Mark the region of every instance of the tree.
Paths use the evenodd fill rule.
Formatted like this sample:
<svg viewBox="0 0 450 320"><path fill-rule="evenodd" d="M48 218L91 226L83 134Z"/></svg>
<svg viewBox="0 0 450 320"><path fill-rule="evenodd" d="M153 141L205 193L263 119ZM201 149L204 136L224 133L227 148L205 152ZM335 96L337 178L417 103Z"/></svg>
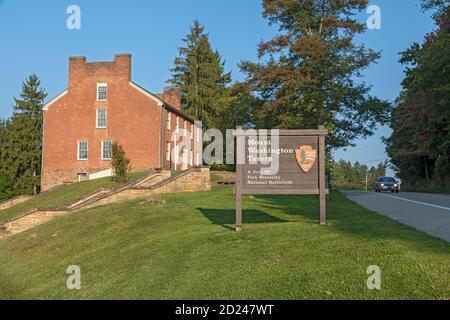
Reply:
<svg viewBox="0 0 450 320"><path fill-rule="evenodd" d="M402 84L403 88L392 114L391 127L393 132L390 138L386 139L387 151L391 158L398 175L409 187L416 188L417 185L436 186L436 191L444 191L450 187L450 80L448 73L450 66L450 10L449 1L428 0L423 2L424 9L436 9L435 19L438 29L426 35L422 44L415 43L407 50L401 54L400 62L406 65L405 78Z"/></svg>
<svg viewBox="0 0 450 320"><path fill-rule="evenodd" d="M13 196L13 190L11 178L11 173L8 166L9 163L8 158L9 145L8 140L8 136L9 120L0 120L0 202L8 199Z"/></svg>
<svg viewBox="0 0 450 320"><path fill-rule="evenodd" d="M224 62L218 52L212 50L209 40L209 35L205 33L205 29L198 21L194 21L194 25L190 28L190 32L183 40L185 46L179 48L179 56L175 58L174 67L171 69L172 77L168 82L181 89L182 97L182 108L190 115L203 122L206 127L213 127L220 111L221 104L227 93L227 86L231 81L231 74L224 72Z"/></svg>
<svg viewBox="0 0 450 320"><path fill-rule="evenodd" d="M42 155L42 122L43 124L42 112L43 102L47 95L45 91L40 86L40 79L34 74L26 79L22 84L22 91L19 98L14 98L15 103L13 114L10 121L7 137L7 144L9 148L6 152L6 164L9 168L8 171L11 172L15 194L37 194L40 190L41 159Z"/></svg>
<svg viewBox="0 0 450 320"><path fill-rule="evenodd" d="M450 0L422 0L421 6L422 6L423 11L430 10L435 10L435 12L432 16L436 19L443 16L448 9L450 5Z"/></svg>
<svg viewBox="0 0 450 320"><path fill-rule="evenodd" d="M130 160L126 158L126 154L122 146L117 143L113 143L112 146L112 165L114 172L114 180L118 183L122 183L127 181L127 175L130 170Z"/></svg>
<svg viewBox="0 0 450 320"><path fill-rule="evenodd" d="M354 45L353 38L365 30L365 25L356 21L354 15L366 7L368 0L343 1L339 0L263 0L263 16L272 24L278 25L280 31L274 38L259 45L259 59L266 58L263 62L255 63L244 61L240 63L241 70L247 74L246 83L250 90L265 101L260 113L262 117L259 125L270 128L316 128L320 125L325 125L331 133L327 141L331 147L338 148L350 145L353 138L370 136L378 122L384 123L388 120L390 104L386 102L381 101L369 94L370 88L363 83L357 84L355 79L361 76L361 71L379 58L379 53L367 49L362 45Z"/></svg>
<svg viewBox="0 0 450 320"><path fill-rule="evenodd" d="M332 179L332 183L333 187L345 189L357 189L361 190L365 189L366 185L366 178L369 189L373 186L378 177L385 176L386 174L386 163L380 163L375 167L368 167L367 165L363 165L358 162L352 163L341 160L332 164L333 170Z"/></svg>
<svg viewBox="0 0 450 320"><path fill-rule="evenodd" d="M230 87L227 95L221 100L221 106L217 114L215 124L215 128L224 131L227 129L234 129L240 126L244 128L250 128L255 127L255 124L258 123L260 116L258 113L262 104L262 101L250 93L246 86L241 83L237 83Z"/></svg>

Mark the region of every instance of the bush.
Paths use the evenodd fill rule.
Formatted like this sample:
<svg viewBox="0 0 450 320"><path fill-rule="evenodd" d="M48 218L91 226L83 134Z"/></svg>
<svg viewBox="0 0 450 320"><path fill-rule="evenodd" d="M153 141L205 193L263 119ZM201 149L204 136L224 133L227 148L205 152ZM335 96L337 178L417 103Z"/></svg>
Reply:
<svg viewBox="0 0 450 320"><path fill-rule="evenodd" d="M114 181L118 183L122 183L127 181L127 175L130 170L130 160L126 158L126 155L124 150L122 146L116 143L113 143L112 148L112 164L114 172Z"/></svg>
<svg viewBox="0 0 450 320"><path fill-rule="evenodd" d="M220 171L235 172L236 170L236 169L235 165L224 164L214 163L210 166L210 170L213 171Z"/></svg>
<svg viewBox="0 0 450 320"><path fill-rule="evenodd" d="M14 194L12 184L10 180L8 178L4 177L0 177L0 202L7 200L13 197Z"/></svg>

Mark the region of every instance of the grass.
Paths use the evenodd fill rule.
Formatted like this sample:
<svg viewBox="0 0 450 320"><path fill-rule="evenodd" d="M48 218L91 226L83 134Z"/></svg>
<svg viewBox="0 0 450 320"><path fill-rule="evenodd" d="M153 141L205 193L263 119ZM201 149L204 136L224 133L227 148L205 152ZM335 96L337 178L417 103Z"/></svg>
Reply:
<svg viewBox="0 0 450 320"><path fill-rule="evenodd" d="M52 207L59 208L69 204L73 201L91 193L100 188L116 188L121 186L124 184L118 184L112 181L111 177L105 178L77 183L65 186L58 187L49 193L45 193L18 205L5 210L0 210L0 223L4 222L19 216L35 208L47 208ZM129 179L133 179L143 175L145 173L139 172L141 173L132 173L129 175Z"/></svg>
<svg viewBox="0 0 450 320"><path fill-rule="evenodd" d="M66 217L59 218L22 234L0 240L0 297L7 299L260 299L449 299L450 259L450 244L426 235L380 215L368 211L346 199L342 194L335 192L328 208L329 226L319 227L317 219L317 198L308 196L260 196L244 199L244 228L242 233L233 233L234 213L234 198L231 187L213 189L213 191L159 196L153 198L166 200L167 204L157 205L144 205L138 200L85 210ZM78 265L81 269L81 290L66 290L66 268L71 265ZM378 264L382 273L382 290L367 289L367 267Z"/></svg>

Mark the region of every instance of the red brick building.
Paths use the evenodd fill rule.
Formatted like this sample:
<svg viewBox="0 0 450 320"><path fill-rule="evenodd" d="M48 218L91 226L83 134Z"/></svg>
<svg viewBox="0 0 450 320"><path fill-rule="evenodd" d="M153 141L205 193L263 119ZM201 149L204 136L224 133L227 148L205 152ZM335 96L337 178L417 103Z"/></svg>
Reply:
<svg viewBox="0 0 450 320"><path fill-rule="evenodd" d="M58 185L111 175L111 143L116 142L123 146L127 156L131 161L132 171L142 171L154 168L174 169L182 170L202 163L201 145L202 129L194 125L194 120L180 111L180 91L175 88L165 88L162 94L153 94L131 81L131 55L116 55L113 62L86 62L86 57L70 57L69 62L69 88L43 106L44 119L42 173L42 191Z"/></svg>

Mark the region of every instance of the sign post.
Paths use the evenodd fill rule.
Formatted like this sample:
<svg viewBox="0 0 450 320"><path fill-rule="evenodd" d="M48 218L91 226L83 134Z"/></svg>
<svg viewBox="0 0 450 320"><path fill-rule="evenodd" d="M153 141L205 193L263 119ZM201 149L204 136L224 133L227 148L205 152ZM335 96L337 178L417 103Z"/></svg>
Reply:
<svg viewBox="0 0 450 320"><path fill-rule="evenodd" d="M242 195L272 194L277 195L319 195L319 220L321 225L326 225L326 196L329 192L326 187L325 176L325 138L328 133L322 126L315 130L243 130L238 128L235 132L237 139L236 194L236 232L242 231Z"/></svg>

